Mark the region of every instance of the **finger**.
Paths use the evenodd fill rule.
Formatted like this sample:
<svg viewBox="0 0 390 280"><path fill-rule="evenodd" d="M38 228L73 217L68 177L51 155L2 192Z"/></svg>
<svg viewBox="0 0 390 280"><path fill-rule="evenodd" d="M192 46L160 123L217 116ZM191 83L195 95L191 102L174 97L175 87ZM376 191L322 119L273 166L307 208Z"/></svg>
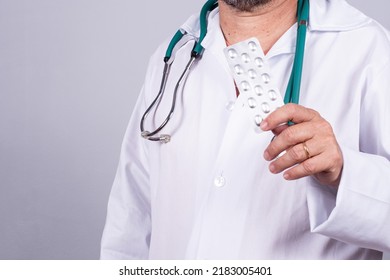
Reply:
<svg viewBox="0 0 390 280"><path fill-rule="evenodd" d="M310 140L313 136L316 129L317 124L313 123L305 122L291 126L283 130L267 147L264 152L264 158L269 161L277 157L281 152L286 150L296 145L296 144L304 142Z"/></svg>
<svg viewBox="0 0 390 280"><path fill-rule="evenodd" d="M260 126L263 131L272 130L281 125L281 124L285 124L290 121L294 123L300 123L312 120L319 115L317 112L311 109L304 107L300 105L290 103L281 107L273 112L262 122Z"/></svg>
<svg viewBox="0 0 390 280"><path fill-rule="evenodd" d="M297 164L299 164L312 157L319 155L324 149L324 147L316 146L316 141L311 140L304 143L300 143L294 146L287 150L285 154L274 161L270 164L269 169L273 174L279 173L287 169L292 167ZM305 145L306 147L307 150L305 150Z"/></svg>
<svg viewBox="0 0 390 280"><path fill-rule="evenodd" d="M272 130L273 134L276 136L277 136L282 132L289 127L287 124L283 124L279 126Z"/></svg>
<svg viewBox="0 0 390 280"><path fill-rule="evenodd" d="M294 180L313 175L321 172L328 169L328 163L326 159L328 157L323 153L308 159L299 164L294 167L291 168L284 173L283 176L286 180Z"/></svg>

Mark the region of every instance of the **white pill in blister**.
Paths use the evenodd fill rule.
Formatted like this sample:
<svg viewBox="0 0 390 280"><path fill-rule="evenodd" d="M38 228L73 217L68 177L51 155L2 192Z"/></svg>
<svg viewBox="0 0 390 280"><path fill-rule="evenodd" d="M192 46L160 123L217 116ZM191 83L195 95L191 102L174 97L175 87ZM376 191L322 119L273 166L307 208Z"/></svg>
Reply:
<svg viewBox="0 0 390 280"><path fill-rule="evenodd" d="M263 88L259 85L258 85L254 87L254 92L255 90L256 95L261 96L264 92Z"/></svg>
<svg viewBox="0 0 390 280"><path fill-rule="evenodd" d="M259 57L255 58L255 64L258 65L256 66L260 68L263 67L264 63L263 59Z"/></svg>
<svg viewBox="0 0 390 280"><path fill-rule="evenodd" d="M254 117L255 123L258 127L259 125L260 127L260 125L263 120L263 118L259 115L257 115Z"/></svg>
<svg viewBox="0 0 390 280"><path fill-rule="evenodd" d="M270 75L266 73L264 73L263 75L262 73L262 78L264 83L267 84L270 82Z"/></svg>
<svg viewBox="0 0 390 280"><path fill-rule="evenodd" d="M265 103L262 103L261 107L264 113L268 114L269 113L271 109L269 104L267 102L263 102Z"/></svg>
<svg viewBox="0 0 390 280"><path fill-rule="evenodd" d="M242 90L247 91L251 90L250 89L250 84L248 82L244 81L241 83L241 86Z"/></svg>
<svg viewBox="0 0 390 280"><path fill-rule="evenodd" d="M248 44L249 48L252 52L255 52L257 49L256 43L252 41L251 40Z"/></svg>
<svg viewBox="0 0 390 280"><path fill-rule="evenodd" d="M244 70L243 69L240 65L236 65L235 64L234 69L237 75L239 75L243 74Z"/></svg>
<svg viewBox="0 0 390 280"><path fill-rule="evenodd" d="M235 59L237 57L238 53L233 49L229 49L228 54L231 59Z"/></svg>
<svg viewBox="0 0 390 280"><path fill-rule="evenodd" d="M248 106L253 109L254 108L256 108L257 104L256 100L252 97L251 96L248 100Z"/></svg>
<svg viewBox="0 0 390 280"><path fill-rule="evenodd" d="M257 76L257 74L255 70L251 69L249 71L248 69L248 74L251 79L255 79Z"/></svg>
<svg viewBox="0 0 390 280"><path fill-rule="evenodd" d="M275 90L271 89L270 91L269 89L268 95L269 93L269 98L273 101L275 101L277 98L277 94Z"/></svg>
<svg viewBox="0 0 390 280"><path fill-rule="evenodd" d="M243 62L245 63L249 63L250 62L250 58L248 54L247 53L243 53L241 56Z"/></svg>

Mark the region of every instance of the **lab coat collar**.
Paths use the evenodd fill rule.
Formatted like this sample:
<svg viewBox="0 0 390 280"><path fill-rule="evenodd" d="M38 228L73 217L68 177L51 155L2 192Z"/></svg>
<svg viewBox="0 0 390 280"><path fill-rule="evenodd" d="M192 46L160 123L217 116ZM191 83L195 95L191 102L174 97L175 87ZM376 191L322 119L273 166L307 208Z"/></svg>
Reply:
<svg viewBox="0 0 390 280"><path fill-rule="evenodd" d="M333 31L338 32L351 30L359 28L371 22L373 20L368 17L360 11L349 4L344 0L310 0L309 31Z"/></svg>
<svg viewBox="0 0 390 280"><path fill-rule="evenodd" d="M373 20L349 4L344 0L310 0L310 10L309 23L308 27L310 31L346 31L359 28L371 22ZM199 37L199 16L197 14L192 16L181 26L181 30L186 32L194 36ZM216 17L219 12L218 8L210 13L209 20Z"/></svg>

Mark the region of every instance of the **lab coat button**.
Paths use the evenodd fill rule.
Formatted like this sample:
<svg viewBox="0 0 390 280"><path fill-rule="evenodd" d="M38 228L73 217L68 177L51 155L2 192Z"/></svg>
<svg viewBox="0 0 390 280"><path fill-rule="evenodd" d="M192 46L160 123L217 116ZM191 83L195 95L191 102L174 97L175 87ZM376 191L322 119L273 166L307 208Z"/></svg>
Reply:
<svg viewBox="0 0 390 280"><path fill-rule="evenodd" d="M220 177L216 177L214 181L214 185L217 187L223 187L225 185L226 181L224 177L222 176L218 176Z"/></svg>
<svg viewBox="0 0 390 280"><path fill-rule="evenodd" d="M233 111L235 104L235 102L233 101L231 101L226 104L226 109L229 111Z"/></svg>

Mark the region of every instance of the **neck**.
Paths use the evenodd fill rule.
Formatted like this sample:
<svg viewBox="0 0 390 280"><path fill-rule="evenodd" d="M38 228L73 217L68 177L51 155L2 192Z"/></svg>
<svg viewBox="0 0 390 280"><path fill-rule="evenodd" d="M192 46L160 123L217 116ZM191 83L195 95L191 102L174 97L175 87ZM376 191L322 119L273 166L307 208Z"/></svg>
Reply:
<svg viewBox="0 0 390 280"><path fill-rule="evenodd" d="M268 52L277 41L296 21L297 0L274 0L256 8L250 12L240 11L228 5L223 1L219 0L220 24L223 34L224 34L227 45L231 45L254 36L259 40L265 54Z"/></svg>

